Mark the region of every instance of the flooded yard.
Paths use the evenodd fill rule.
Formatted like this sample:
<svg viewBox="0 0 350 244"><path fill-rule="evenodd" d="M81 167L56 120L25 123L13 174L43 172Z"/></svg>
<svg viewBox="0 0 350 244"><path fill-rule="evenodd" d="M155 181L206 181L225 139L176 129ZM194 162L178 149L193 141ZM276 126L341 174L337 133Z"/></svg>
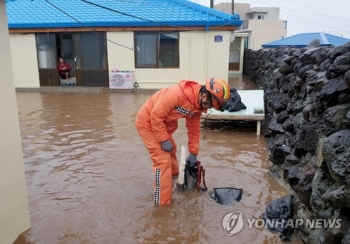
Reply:
<svg viewBox="0 0 350 244"><path fill-rule="evenodd" d="M135 116L140 106L146 101L150 94L136 93L131 94L105 93L17 92L17 97L28 194L31 229L18 238L17 243L194 243L281 243L278 234L262 229L244 227L242 231L232 236L226 236L222 226L222 219L227 213L240 210L245 218L258 218L264 211L268 202L288 193L276 180L269 176L266 146L266 138L256 135L256 125L236 125L226 124L223 129L214 124L203 127L199 158L206 170L206 184L210 192L215 187L234 187L243 189L243 196L241 202L226 206L220 205L210 198L208 192L179 192L174 188L172 205L166 206L153 206L153 185L152 163L145 148L134 127ZM174 135L178 150L178 160L182 144L187 146L187 135L184 120L180 120L179 128ZM231 80L237 89L254 89L254 85L248 85L239 80Z"/></svg>

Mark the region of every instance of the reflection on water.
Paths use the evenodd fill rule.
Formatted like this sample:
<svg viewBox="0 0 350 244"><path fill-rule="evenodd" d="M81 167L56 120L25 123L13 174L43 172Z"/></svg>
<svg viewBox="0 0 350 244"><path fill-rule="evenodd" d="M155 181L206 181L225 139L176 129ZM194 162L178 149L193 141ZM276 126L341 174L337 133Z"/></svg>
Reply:
<svg viewBox="0 0 350 244"><path fill-rule="evenodd" d="M229 76L228 81L229 85L232 87L233 87L238 90L254 90L258 89L256 84L253 83L249 78L240 76Z"/></svg>
<svg viewBox="0 0 350 244"><path fill-rule="evenodd" d="M134 120L138 109L150 94L69 93L39 92L24 93L17 92L29 202L29 209L32 226L30 230L19 238L16 243L204 243L280 243L278 235L263 229L248 229L246 225L243 230L232 237L226 236L222 227L222 218L229 212L240 210L246 218L257 218L265 209L266 203L288 192L268 175L268 165L265 138L256 136L255 124L227 125L221 130L216 130L215 125L209 126L203 131L199 158L206 170L206 185L210 191L215 187L235 187L243 189L243 198L240 202L230 206L222 206L217 204L210 198L208 193L188 192L177 192L174 186L173 202L170 206L154 207L153 202L151 161L134 127ZM185 122L180 120L179 129L173 134L179 149L177 158L180 158L181 145L187 145Z"/></svg>

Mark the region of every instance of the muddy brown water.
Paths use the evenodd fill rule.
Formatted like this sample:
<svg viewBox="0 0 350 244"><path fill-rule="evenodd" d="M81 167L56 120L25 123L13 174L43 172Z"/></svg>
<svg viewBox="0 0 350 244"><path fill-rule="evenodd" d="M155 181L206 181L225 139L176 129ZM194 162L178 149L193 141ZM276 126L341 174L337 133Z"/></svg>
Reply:
<svg viewBox="0 0 350 244"><path fill-rule="evenodd" d="M208 192L179 192L174 188L172 205L164 206L154 206L153 201L151 161L134 127L134 121L138 109L150 95L139 93L129 94L107 93L17 92L17 97L28 195L31 229L21 235L15 243L170 243L281 243L278 233L273 233L263 228L248 228L246 224L242 231L232 236L226 236L222 226L222 219L227 214L238 210L243 213L244 218L259 218L264 211L268 202L289 193L268 174L268 164L265 138L257 136L255 123L249 124L210 124L203 127L199 158L206 170L206 183L209 192L215 187L234 187L243 189L243 196L241 202L226 206L220 205L210 198ZM174 135L178 149L178 159L180 159L181 145L188 145L184 120L180 120L179 128ZM239 89L255 89L254 85L248 80L233 77L229 83Z"/></svg>

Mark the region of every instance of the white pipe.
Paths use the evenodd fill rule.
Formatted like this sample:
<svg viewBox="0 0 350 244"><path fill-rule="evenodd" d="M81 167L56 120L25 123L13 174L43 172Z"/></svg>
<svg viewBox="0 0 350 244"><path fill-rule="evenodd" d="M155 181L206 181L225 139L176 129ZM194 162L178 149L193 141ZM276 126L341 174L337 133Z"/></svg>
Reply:
<svg viewBox="0 0 350 244"><path fill-rule="evenodd" d="M192 62L191 55L192 57L191 52L191 43L190 34L188 37L188 64L189 78L188 77L189 81L191 78L191 67L192 69L191 62Z"/></svg>
<svg viewBox="0 0 350 244"><path fill-rule="evenodd" d="M181 157L179 167L179 174L177 184L179 185L183 185L184 183L184 175L186 163L186 147L184 146L182 146L181 153Z"/></svg>
<svg viewBox="0 0 350 244"><path fill-rule="evenodd" d="M204 82L208 77L208 31L206 31L205 34L205 64L204 73L205 71L204 78Z"/></svg>

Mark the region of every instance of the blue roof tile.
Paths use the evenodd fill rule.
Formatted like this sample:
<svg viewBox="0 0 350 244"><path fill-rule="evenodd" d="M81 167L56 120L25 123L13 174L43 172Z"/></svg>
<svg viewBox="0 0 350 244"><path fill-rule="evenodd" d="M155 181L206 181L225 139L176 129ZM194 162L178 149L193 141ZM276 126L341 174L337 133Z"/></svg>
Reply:
<svg viewBox="0 0 350 244"><path fill-rule="evenodd" d="M275 48L283 46L294 46L299 48L306 47L309 43L315 39L319 39L320 40L320 44L321 46L328 45L339 46L345 43L350 41L350 39L345 38L333 35L320 32L318 33L304 33L295 35L288 37L275 41L267 43L262 45L263 48Z"/></svg>
<svg viewBox="0 0 350 244"><path fill-rule="evenodd" d="M233 15L225 13L185 0L83 0L7 0L6 5L9 28L34 28L69 27L84 27L78 22L81 22L89 27L132 26L207 26L205 25L216 26L224 25L231 26L239 26L243 24L238 15ZM106 8L104 8L94 5L97 4Z"/></svg>

